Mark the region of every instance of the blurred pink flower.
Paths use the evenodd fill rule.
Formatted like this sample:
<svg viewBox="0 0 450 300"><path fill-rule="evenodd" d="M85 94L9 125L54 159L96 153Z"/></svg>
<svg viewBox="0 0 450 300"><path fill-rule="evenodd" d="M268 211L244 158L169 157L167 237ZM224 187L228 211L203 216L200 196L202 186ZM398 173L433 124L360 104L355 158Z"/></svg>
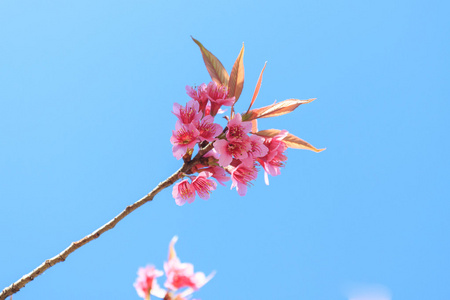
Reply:
<svg viewBox="0 0 450 300"><path fill-rule="evenodd" d="M196 290L205 284L209 279L207 279L204 273L200 272L194 273L194 268L192 264L188 263L181 263L179 259L176 255L174 245L178 238L175 236L170 243L169 248L169 254L168 261L164 263L164 268L166 275L167 279L164 286L170 290L175 291L182 288L187 287Z"/></svg>
<svg viewBox="0 0 450 300"><path fill-rule="evenodd" d="M135 281L134 286L139 296L145 299L149 299L150 292L152 288L159 288L155 278L162 276L163 272L157 269L153 266L147 266L144 268L138 268L138 277Z"/></svg>
<svg viewBox="0 0 450 300"><path fill-rule="evenodd" d="M175 200L176 204L180 206L185 204L186 202L191 203L195 200L195 190L193 186L191 185L187 179L184 180L174 185L173 189L172 194Z"/></svg>

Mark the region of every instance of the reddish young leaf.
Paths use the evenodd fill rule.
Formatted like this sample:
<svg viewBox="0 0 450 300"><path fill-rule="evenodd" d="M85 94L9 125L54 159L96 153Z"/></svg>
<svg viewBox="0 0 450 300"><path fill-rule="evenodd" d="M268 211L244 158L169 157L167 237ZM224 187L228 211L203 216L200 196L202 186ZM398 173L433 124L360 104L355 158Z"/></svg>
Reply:
<svg viewBox="0 0 450 300"><path fill-rule="evenodd" d="M251 108L255 100L256 99L260 89L262 80L263 73L265 69L267 62L265 62L265 64L262 70L258 79L252 99L249 107L247 111L247 112L250 111Z"/></svg>
<svg viewBox="0 0 450 300"><path fill-rule="evenodd" d="M271 105L256 109L249 111L252 113L251 118L265 118L279 116L289 113L293 111L302 104L306 104L311 102L315 100L315 98L305 100L291 99L284 100L278 103L275 103Z"/></svg>
<svg viewBox="0 0 450 300"><path fill-rule="evenodd" d="M197 40L191 36L193 40L200 48L205 65L213 81L219 84L226 86L228 85L229 76L226 70L223 66L221 62L209 51Z"/></svg>
<svg viewBox="0 0 450 300"><path fill-rule="evenodd" d="M313 146L305 141L291 134L288 134L283 140L289 148L302 149L310 150L316 152L320 152L324 150L325 150L325 148L321 149L318 149ZM281 130L273 129L267 129L269 130L265 130L259 131L255 134L259 136L266 137L273 137L277 135L281 132Z"/></svg>
<svg viewBox="0 0 450 300"><path fill-rule="evenodd" d="M244 44L243 44L239 54L233 66L228 83L228 97L235 97L235 103L236 103L240 96L243 89L244 83L244 66L243 62L244 50Z"/></svg>
<svg viewBox="0 0 450 300"><path fill-rule="evenodd" d="M257 120L255 119L250 122L252 122L252 126L251 133L255 133L259 131L258 130Z"/></svg>
<svg viewBox="0 0 450 300"><path fill-rule="evenodd" d="M257 115L257 114L253 112L253 110L250 111L242 114L242 121L251 121L255 119L256 119Z"/></svg>

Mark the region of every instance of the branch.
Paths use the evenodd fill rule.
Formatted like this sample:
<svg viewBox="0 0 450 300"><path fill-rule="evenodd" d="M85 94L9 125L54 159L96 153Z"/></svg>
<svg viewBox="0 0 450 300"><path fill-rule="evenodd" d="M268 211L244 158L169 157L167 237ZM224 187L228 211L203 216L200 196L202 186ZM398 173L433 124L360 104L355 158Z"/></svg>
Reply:
<svg viewBox="0 0 450 300"><path fill-rule="evenodd" d="M48 269L58 263L64 261L71 253L93 240L98 238L101 235L112 228L123 219L132 212L147 202L152 201L155 195L156 195L164 189L168 187L178 180L181 173L186 173L197 163L198 163L203 156L205 154L213 148L213 142L208 144L208 145L201 149L193 159L184 163L182 167L165 180L161 182L148 194L133 204L128 206L119 214L113 219L87 236L76 242L72 242L69 247L68 247L57 255L45 261L35 269L4 289L0 294L0 300L6 299L7 297L16 293L28 283Z"/></svg>

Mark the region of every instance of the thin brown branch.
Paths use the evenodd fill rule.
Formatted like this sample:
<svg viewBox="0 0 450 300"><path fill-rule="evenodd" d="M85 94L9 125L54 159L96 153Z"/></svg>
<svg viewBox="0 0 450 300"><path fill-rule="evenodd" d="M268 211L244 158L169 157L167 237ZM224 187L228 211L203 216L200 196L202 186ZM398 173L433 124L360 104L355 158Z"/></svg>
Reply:
<svg viewBox="0 0 450 300"><path fill-rule="evenodd" d="M25 275L17 281L4 289L0 294L0 300L3 300L19 291L22 288L29 282L33 280L45 271L56 264L63 261L73 252L84 245L97 238L107 231L115 227L118 222L119 222L132 212L147 202L152 201L155 195L156 195L161 191L171 185L179 179L179 175L183 173L187 173L203 156L205 154L213 148L213 144L211 141L207 146L200 150L192 160L185 162L181 168L165 180L161 182L148 194L133 204L126 207L121 213L104 225L80 240L76 242L72 242L69 247L68 247L57 255L45 261L39 266L29 273Z"/></svg>

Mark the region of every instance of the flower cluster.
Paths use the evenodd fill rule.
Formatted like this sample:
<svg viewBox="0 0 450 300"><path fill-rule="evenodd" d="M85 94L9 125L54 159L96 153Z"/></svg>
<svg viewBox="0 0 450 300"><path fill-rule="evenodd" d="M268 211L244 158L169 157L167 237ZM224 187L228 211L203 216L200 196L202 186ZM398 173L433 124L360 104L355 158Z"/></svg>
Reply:
<svg viewBox="0 0 450 300"><path fill-rule="evenodd" d="M168 261L164 263L164 271L166 275L166 280L163 286L168 289L166 290L160 287L157 282L157 277L161 277L164 273L153 266L147 266L138 270L138 277L135 282L134 285L138 295L146 300L150 299L151 295L166 300L186 300L192 293L200 288L208 282L214 275L212 272L207 278L203 272L194 272L194 268L192 264L188 263L181 263L179 258L177 256L174 246L178 238L175 236L171 241L169 245L169 250Z"/></svg>
<svg viewBox="0 0 450 300"><path fill-rule="evenodd" d="M264 107L250 110L259 92L264 68L260 76L248 110L243 114L235 113L234 107L242 91L244 82L243 53L243 47L234 65L230 77L219 60L194 39L199 46L208 71L214 81L194 87L186 86L186 92L191 99L184 107L176 102L173 106L173 113L177 119L171 138L173 155L178 159L182 158L186 164L195 161L190 168L179 175L185 178L174 186L172 194L177 204L193 203L197 194L202 199L207 200L211 192L216 189L217 185L213 178L222 185L231 179L232 183L231 188L235 188L240 196L244 196L249 185L257 178L258 167L262 167L265 173L265 181L268 185L268 175L278 176L287 159L285 152L287 147L312 150L316 152L322 151L284 130L273 129L257 131L257 119L278 116L292 112L300 105L313 101L314 99L302 100L290 99ZM224 117L228 123L223 127L214 121L218 114L223 113L222 106L231 106L231 115ZM199 152L192 158L196 145Z"/></svg>

